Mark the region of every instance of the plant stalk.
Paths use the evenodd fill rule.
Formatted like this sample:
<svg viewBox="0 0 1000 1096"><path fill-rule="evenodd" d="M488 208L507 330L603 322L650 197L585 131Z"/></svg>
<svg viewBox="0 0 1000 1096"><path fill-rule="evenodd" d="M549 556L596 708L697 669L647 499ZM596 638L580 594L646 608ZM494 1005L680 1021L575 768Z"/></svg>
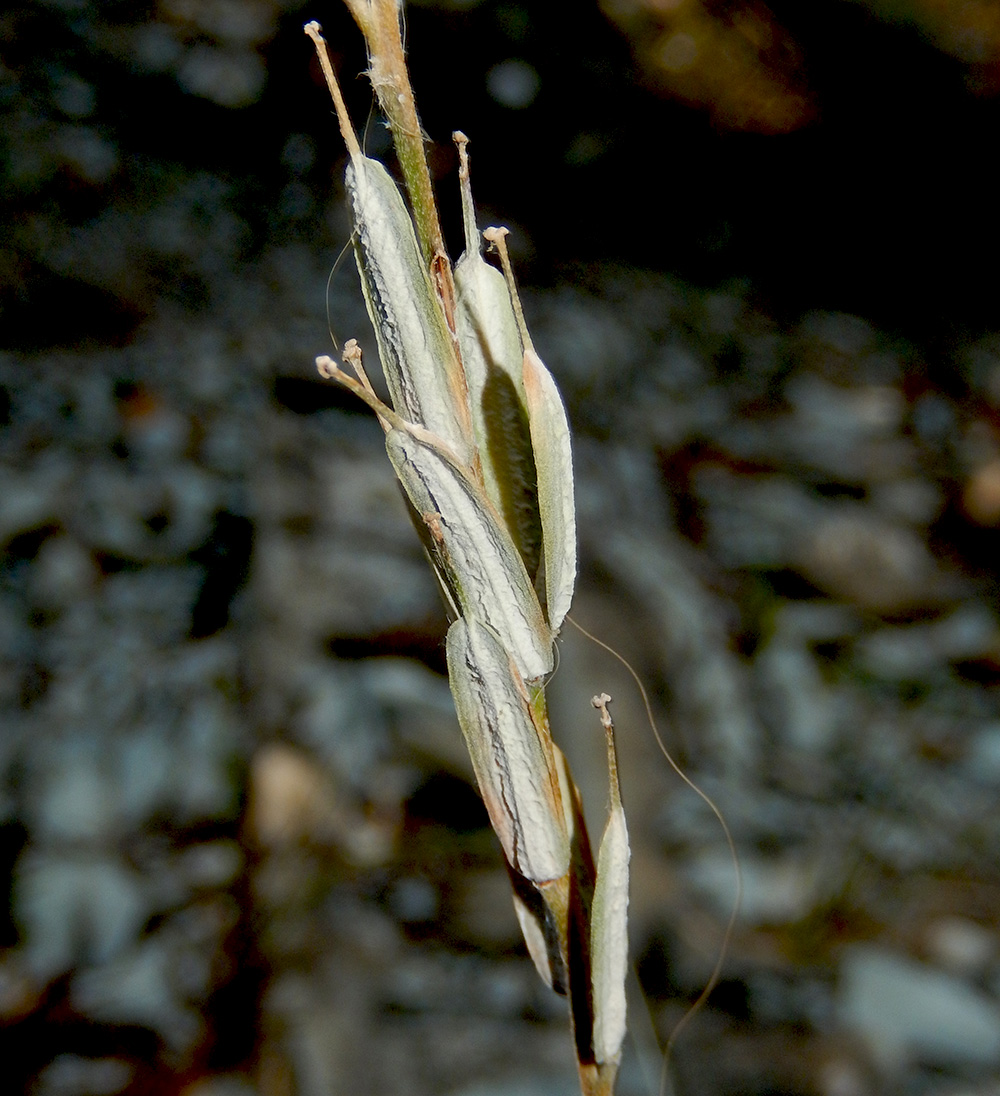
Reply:
<svg viewBox="0 0 1000 1096"><path fill-rule="evenodd" d="M371 67L370 79L392 132L401 171L414 215L417 235L425 261L431 267L436 256L446 254L424 148L424 138L407 69L401 34L400 7L397 0L349 0L350 11L367 39Z"/></svg>

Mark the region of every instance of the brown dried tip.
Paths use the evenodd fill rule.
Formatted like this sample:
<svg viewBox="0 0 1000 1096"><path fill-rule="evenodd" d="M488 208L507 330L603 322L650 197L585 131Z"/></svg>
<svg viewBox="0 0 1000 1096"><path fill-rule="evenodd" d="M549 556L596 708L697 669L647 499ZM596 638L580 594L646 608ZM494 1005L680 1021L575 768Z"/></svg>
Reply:
<svg viewBox="0 0 1000 1096"><path fill-rule="evenodd" d="M452 135L452 138L457 147L460 162L459 175L460 182L467 182L469 178L469 171L467 146L469 142L468 137L461 131L455 130Z"/></svg>
<svg viewBox="0 0 1000 1096"><path fill-rule="evenodd" d="M319 23L314 20L304 25L304 31L312 40L329 90L334 103L340 129L349 153L353 158L361 155L361 149L351 125L348 113L330 60L326 41L322 35L322 29Z"/></svg>
<svg viewBox="0 0 1000 1096"><path fill-rule="evenodd" d="M607 708L612 699L608 693L603 693L598 696L594 696L591 702L594 707L600 711L601 715L601 721L606 730L611 728L612 724L611 718Z"/></svg>
<svg viewBox="0 0 1000 1096"><path fill-rule="evenodd" d="M499 250L504 238L509 234L509 230L505 227L488 227L483 232L484 239Z"/></svg>
<svg viewBox="0 0 1000 1096"><path fill-rule="evenodd" d="M610 794L612 808L620 809L622 805L615 740L615 729L608 708L612 698L606 692L592 698L592 705L599 710L601 722L605 732L608 762Z"/></svg>
<svg viewBox="0 0 1000 1096"><path fill-rule="evenodd" d="M525 353L534 353L533 343L528 332L510 261L505 240L510 231L505 227L489 227L483 231L483 236L499 255L504 275L506 280L522 343Z"/></svg>
<svg viewBox="0 0 1000 1096"><path fill-rule="evenodd" d="M345 344L342 356L344 363L350 366L364 387L372 396L377 398L375 391L367 376L363 363L363 357L361 348L355 339L350 339Z"/></svg>

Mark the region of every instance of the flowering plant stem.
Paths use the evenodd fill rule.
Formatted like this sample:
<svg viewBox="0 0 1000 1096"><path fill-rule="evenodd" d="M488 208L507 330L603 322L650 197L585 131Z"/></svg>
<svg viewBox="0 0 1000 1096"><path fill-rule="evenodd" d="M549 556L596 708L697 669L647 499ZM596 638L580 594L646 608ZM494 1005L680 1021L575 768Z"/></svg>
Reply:
<svg viewBox="0 0 1000 1096"><path fill-rule="evenodd" d="M624 980L627 963L628 842L614 759L613 731L605 693L595 699L608 740L611 809L595 866L578 790L550 730L544 683L554 667L554 643L569 609L576 577L576 526L570 430L561 395L528 335L506 250L505 229L490 228L483 234L500 255L504 274L484 260L475 220L465 136L456 132L467 248L453 269L444 247L403 50L397 0L346 0L368 43L371 79L390 125L410 200L409 211L385 167L363 154L346 111L318 24L309 23L349 154L346 182L354 220L355 257L391 400L384 404L370 384L354 339L343 348L344 370L327 356L316 359L321 374L346 386L374 409L386 437L386 449L450 609L447 654L450 687L481 794L506 859L517 914L530 956L547 985L568 997L582 1096L611 1096L625 1032Z"/></svg>
<svg viewBox="0 0 1000 1096"><path fill-rule="evenodd" d="M424 138L417 112L400 33L400 10L398 0L345 0L368 44L370 61L370 79L391 130L399 164L414 217L417 236L426 265L431 268L436 256L446 256L444 243L425 153Z"/></svg>

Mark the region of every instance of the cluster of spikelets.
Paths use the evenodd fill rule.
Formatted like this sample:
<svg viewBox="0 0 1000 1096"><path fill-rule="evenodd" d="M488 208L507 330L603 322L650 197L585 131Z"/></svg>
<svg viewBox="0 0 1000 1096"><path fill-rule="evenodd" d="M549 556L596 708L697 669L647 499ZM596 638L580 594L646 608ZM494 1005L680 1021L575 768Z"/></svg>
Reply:
<svg viewBox="0 0 1000 1096"><path fill-rule="evenodd" d="M345 179L353 216L357 265L391 400L384 404L367 379L356 342L344 346L344 370L328 357L316 359L320 373L348 387L375 410L386 436L386 448L454 619L446 636L450 687L480 789L507 863L518 917L532 960L549 986L568 997L583 1093L611 1093L625 1031L626 924L629 852L606 695L594 699L607 735L612 808L594 865L578 791L549 730L544 685L554 660L554 642L570 606L576 575L576 530L569 426L557 386L532 346L514 286L501 228L482 234L499 255L503 273L483 258L470 188L466 138L457 133L466 241L464 253L452 269L441 239L402 50L398 0L347 0L368 42L371 76L394 136L414 216L384 166L364 155L351 126L316 22L307 25L326 75L349 154Z"/></svg>

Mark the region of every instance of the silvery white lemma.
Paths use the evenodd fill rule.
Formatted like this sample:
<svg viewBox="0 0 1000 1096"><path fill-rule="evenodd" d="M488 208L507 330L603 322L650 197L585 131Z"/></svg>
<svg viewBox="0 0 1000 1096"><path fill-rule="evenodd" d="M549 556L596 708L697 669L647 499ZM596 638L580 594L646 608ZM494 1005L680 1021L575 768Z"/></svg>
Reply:
<svg viewBox="0 0 1000 1096"><path fill-rule="evenodd" d="M569 425L558 387L531 343L514 285L502 229L489 229L484 235L500 255L503 273L483 258L471 192L466 137L457 133L466 248L453 270L443 248L403 57L397 0L346 0L368 41L372 80L392 128L414 215L384 167L363 154L350 123L317 23L307 24L333 96L349 156L346 184L353 217L356 261L391 400L385 405L369 383L355 342L344 347L345 371L327 356L316 360L321 373L347 386L374 409L386 434L386 448L454 618L446 638L449 682L480 790L504 853L528 950L545 982L568 996L583 1095L611 1094L624 1036L629 851L606 694L593 698L607 735L612 808L594 865L578 791L550 731L543 684L553 665L555 639L570 607L577 568L574 494Z"/></svg>

